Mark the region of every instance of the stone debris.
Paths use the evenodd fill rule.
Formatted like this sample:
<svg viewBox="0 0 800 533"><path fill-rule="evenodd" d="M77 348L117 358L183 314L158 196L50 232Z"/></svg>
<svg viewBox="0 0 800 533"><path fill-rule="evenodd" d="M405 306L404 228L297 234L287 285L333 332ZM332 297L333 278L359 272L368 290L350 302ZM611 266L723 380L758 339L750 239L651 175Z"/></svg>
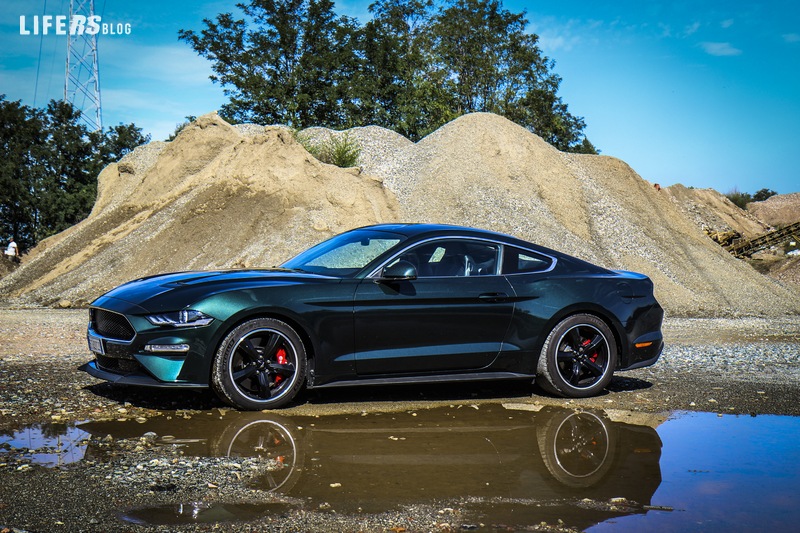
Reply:
<svg viewBox="0 0 800 533"><path fill-rule="evenodd" d="M96 204L88 219L46 240L27 255L22 266L0 279L0 302L14 306L84 306L104 292L131 279L167 271L276 266L310 245L347 229L382 222L427 222L460 224L505 232L613 269L635 270L651 276L658 299L671 316L774 316L800 313L797 286L772 280L724 251L705 234L702 226L759 228L757 221L725 215L701 218L704 204L725 205L710 192L691 195L678 187L659 190L615 157L561 153L529 131L495 114L479 113L462 116L415 143L394 132L373 126L337 132L318 127L295 133L284 126L230 125L212 112L190 124L171 142L154 142L138 148L100 173ZM298 134L319 143L333 136L347 135L361 146L359 169L342 169L317 161L297 140Z"/></svg>

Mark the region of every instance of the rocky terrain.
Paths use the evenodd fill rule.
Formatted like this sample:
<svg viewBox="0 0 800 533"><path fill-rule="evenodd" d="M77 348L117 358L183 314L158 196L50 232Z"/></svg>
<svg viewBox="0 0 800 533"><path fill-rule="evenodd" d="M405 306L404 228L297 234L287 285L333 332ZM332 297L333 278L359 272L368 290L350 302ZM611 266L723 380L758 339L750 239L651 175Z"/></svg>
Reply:
<svg viewBox="0 0 800 533"><path fill-rule="evenodd" d="M680 316L739 316L796 314L800 309L795 285L775 281L726 253L703 233L703 225L730 226L746 234L758 233L764 226L755 219L727 214L732 209L711 192L674 188L658 190L622 161L611 157L560 153L532 133L499 116L481 113L460 117L415 144L383 128L372 127L336 132L314 127L301 133L319 141L330 135L351 135L361 146L360 168L344 169L320 163L303 148L287 128L249 125L231 126L214 114L203 116L181 132L173 142L144 145L100 173L97 202L89 218L68 230L44 241L26 257L23 266L0 280L0 299L11 306L83 306L108 289L127 280L163 271L274 266L314 243L351 227L393 221L466 224L509 233L609 267L643 272L654 280L657 296L669 314Z"/></svg>
<svg viewBox="0 0 800 533"><path fill-rule="evenodd" d="M766 223L772 226L783 226L795 223L800 221L800 191L795 193L773 196L764 201L748 203L747 207L747 211Z"/></svg>
<svg viewBox="0 0 800 533"><path fill-rule="evenodd" d="M281 468L280 459L186 455L175 436L135 430L160 420L195 423L238 416L207 391L154 390L105 384L75 369L91 358L85 343L86 310L41 307L81 307L106 290L129 279L167 270L272 266L325 237L352 227L386 221L439 222L473 225L511 233L610 267L638 270L651 276L668 316L663 326L666 348L656 366L617 374L603 395L575 401L548 396L529 383L476 383L447 386L381 387L312 391L280 413L310 427L326 416L377 416L442 407L468 410L565 408L605 413L631 423L655 426L676 410L738 415L799 415L800 341L798 259L776 263L776 281L727 253L703 233L705 228L756 236L779 222L749 216L717 192L675 186L659 190L617 158L560 153L529 132L495 115L479 114L462 117L415 144L385 129L373 127L337 132L316 128L302 132L318 143L333 135L349 135L361 145L360 168L342 169L316 161L286 128L249 125L231 126L212 114L200 118L171 142L144 145L100 174L97 203L87 220L43 242L24 257L22 267L0 271L0 437L22 430L68 435L76 423L114 421L132 426L132 437L97 434L77 443L93 451L78 464L49 468L34 463L32 457L49 453L66 460L58 450L4 444L0 449L0 531L410 531L460 531L483 528L469 517L463 499L376 512L339 512L329 504L295 499L254 488L251 482ZM134 520L139 519L212 511L207 523L173 522L150 526ZM576 531L558 516L524 530ZM583 499L575 505L613 510L631 502ZM791 217L794 199L771 201ZM495 530L513 530L503 524L487 526Z"/></svg>
<svg viewBox="0 0 800 533"><path fill-rule="evenodd" d="M0 531L15 533L29 531L424 531L505 530L566 532L581 530L569 525L576 509L590 503L610 511L622 502L582 498L574 509L567 503L563 515L519 529L491 524L481 528L468 513L470 498L408 506L388 506L384 512L344 512L326 503L272 492L253 484L281 468L280 459L192 452L192 442L175 433L187 427L207 428L210 420L228 420L260 414L236 413L219 402L210 392L148 389L101 383L75 368L90 358L85 345L86 310L0 309L0 380L3 384L0 407L0 443L19 430L51 436L63 435L57 446L17 439L19 445L0 444ZM286 410L264 413L264 418L291 417L298 428L325 424L325 417L348 416L378 420L393 412L423 418L423 410L446 408L484 413L508 410L503 415L557 407L595 412L622 422L655 427L677 410L716 412L720 418L727 415L800 414L797 401L800 385L797 344L800 324L794 317L721 319L667 319L663 328L667 347L657 366L617 374L606 392L594 398L570 400L548 396L529 383L475 383L444 386L411 386L332 389L307 394ZM77 434L74 424L118 425L120 433ZM69 464L71 446L88 450L82 460ZM323 486L335 491L338 478L323 479ZM533 501L538 505L564 505L564 501ZM55 464L48 467L35 462L49 456ZM205 521L189 517L208 512ZM218 436L221 441L232 436L227 430ZM158 433L144 429L161 423ZM306 457L312 466L317 457L310 453ZM395 440L406 436L398 427Z"/></svg>

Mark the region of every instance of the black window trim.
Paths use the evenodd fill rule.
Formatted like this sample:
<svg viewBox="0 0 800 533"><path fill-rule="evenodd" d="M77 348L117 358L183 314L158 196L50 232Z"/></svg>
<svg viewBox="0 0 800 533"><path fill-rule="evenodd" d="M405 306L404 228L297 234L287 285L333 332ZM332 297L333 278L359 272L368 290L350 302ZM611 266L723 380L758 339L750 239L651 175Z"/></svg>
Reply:
<svg viewBox="0 0 800 533"><path fill-rule="evenodd" d="M501 275L510 276L523 275L538 274L550 272L555 268L557 261L556 257L522 246L511 244L505 244L504 242L503 247L511 247L528 252L546 258L550 260L550 265L546 269L527 272L514 272L508 273L502 272ZM502 257L503 261L500 266L500 270L502 271L505 258L505 249Z"/></svg>
<svg viewBox="0 0 800 533"><path fill-rule="evenodd" d="M412 243L394 254L366 276L367 278L376 279L380 278L380 274L384 268L397 258L413 248L433 242L440 241L452 241L465 240L476 241L493 245L498 248L498 265L494 274L487 274L480 276L425 276L425 279L464 278L469 277L474 278L478 277L501 276L499 272L502 268L503 252L503 243L489 239L479 237L451 235L439 236L433 237Z"/></svg>
<svg viewBox="0 0 800 533"><path fill-rule="evenodd" d="M514 275L524 275L544 273L552 271L555 267L557 262L557 258L532 249L527 247L506 243L491 239L479 237L458 235L446 235L433 237L412 243L404 247L384 261L377 267L370 272L365 278L370 279L379 279L383 269L398 257L415 247L438 241L467 240L476 241L491 244L498 247L498 264L494 274L486 274L482 276L426 276L425 279L471 277L505 276ZM547 269L531 272L526 272L504 273L503 268L506 247L512 247L532 253L550 260L550 265Z"/></svg>

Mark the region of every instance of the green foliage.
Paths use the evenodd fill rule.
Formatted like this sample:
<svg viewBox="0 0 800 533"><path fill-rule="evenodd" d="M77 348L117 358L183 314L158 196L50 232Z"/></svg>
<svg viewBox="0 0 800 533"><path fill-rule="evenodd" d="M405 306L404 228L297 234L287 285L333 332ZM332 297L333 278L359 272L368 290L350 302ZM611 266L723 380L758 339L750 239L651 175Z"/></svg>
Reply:
<svg viewBox="0 0 800 533"><path fill-rule="evenodd" d="M281 123L297 128L315 125L342 127L347 125L348 110L353 105L347 82L358 68L357 42L360 36L357 27L351 19L335 16L331 0L252 0L247 4L238 4L245 17L236 19L231 13L219 14L215 20L204 19L206 28L199 33L181 29L179 38L186 41L201 55L211 60L214 73L211 80L221 83L230 99L220 110L221 116L233 122Z"/></svg>
<svg viewBox="0 0 800 533"><path fill-rule="evenodd" d="M28 249L44 238L64 230L87 216L96 200L97 174L109 163L117 160L136 146L148 142L150 137L141 136L141 129L132 124L115 126L104 132L89 132L79 119L81 113L63 101L51 101L45 109L34 109L17 102L7 102L4 95L0 95L0 234L6 241L11 235L15 237L20 249Z"/></svg>
<svg viewBox="0 0 800 533"><path fill-rule="evenodd" d="M746 209L746 205L749 203L759 201L763 201L777 194L777 192L766 188L762 188L753 195L746 192L741 192L735 187L725 194L725 195L729 200L742 209Z"/></svg>
<svg viewBox="0 0 800 533"><path fill-rule="evenodd" d="M295 133L296 140L310 153L321 162L334 165L343 168L347 168L357 166L361 152L361 148L358 142L347 133L336 135L331 135L325 140L321 142L312 139L308 136L299 133Z"/></svg>
<svg viewBox="0 0 800 533"><path fill-rule="evenodd" d="M762 188L753 195L753 201L763 201L773 196L778 194L777 192L766 188Z"/></svg>
<svg viewBox="0 0 800 533"><path fill-rule="evenodd" d="M752 196L748 193L739 191L735 186L734 188L727 192L725 195L730 201L742 209L746 209L746 204L753 201Z"/></svg>
<svg viewBox="0 0 800 533"><path fill-rule="evenodd" d="M221 84L230 100L220 111L224 118L233 122L280 123L295 128L322 126L335 129L374 124L392 129L415 141L463 113L483 111L500 114L528 128L561 150L596 153L596 149L583 136L584 120L569 113L568 107L557 94L562 79L552 71L555 63L540 52L537 35L528 33L525 13L513 13L503 8L500 0L451 0L436 4L431 0L377 0L368 7L374 18L362 26L352 18L337 16L330 0L253 0L238 5L242 14L222 13L213 20L206 19L202 31L180 30L179 37L212 62L213 81Z"/></svg>
<svg viewBox="0 0 800 533"><path fill-rule="evenodd" d="M578 153L595 155L599 155L600 151L590 142L588 138L584 137L582 141L579 145L572 147L568 150L571 152Z"/></svg>
<svg viewBox="0 0 800 533"><path fill-rule="evenodd" d="M167 138L167 142L174 140L178 135L182 131L198 118L193 115L186 116L184 121L176 125L174 132Z"/></svg>

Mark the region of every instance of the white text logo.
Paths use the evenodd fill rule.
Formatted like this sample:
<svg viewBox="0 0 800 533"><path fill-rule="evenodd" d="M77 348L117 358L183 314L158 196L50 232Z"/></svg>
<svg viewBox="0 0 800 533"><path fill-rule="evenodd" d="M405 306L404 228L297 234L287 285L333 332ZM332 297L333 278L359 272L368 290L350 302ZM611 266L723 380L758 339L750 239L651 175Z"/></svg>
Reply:
<svg viewBox="0 0 800 533"><path fill-rule="evenodd" d="M128 35L132 32L131 23L103 23L100 16L94 15L89 16L77 15L70 17L63 15L46 15L40 16L36 15L30 20L24 15L20 15L20 35L46 35L50 34L61 35Z"/></svg>

